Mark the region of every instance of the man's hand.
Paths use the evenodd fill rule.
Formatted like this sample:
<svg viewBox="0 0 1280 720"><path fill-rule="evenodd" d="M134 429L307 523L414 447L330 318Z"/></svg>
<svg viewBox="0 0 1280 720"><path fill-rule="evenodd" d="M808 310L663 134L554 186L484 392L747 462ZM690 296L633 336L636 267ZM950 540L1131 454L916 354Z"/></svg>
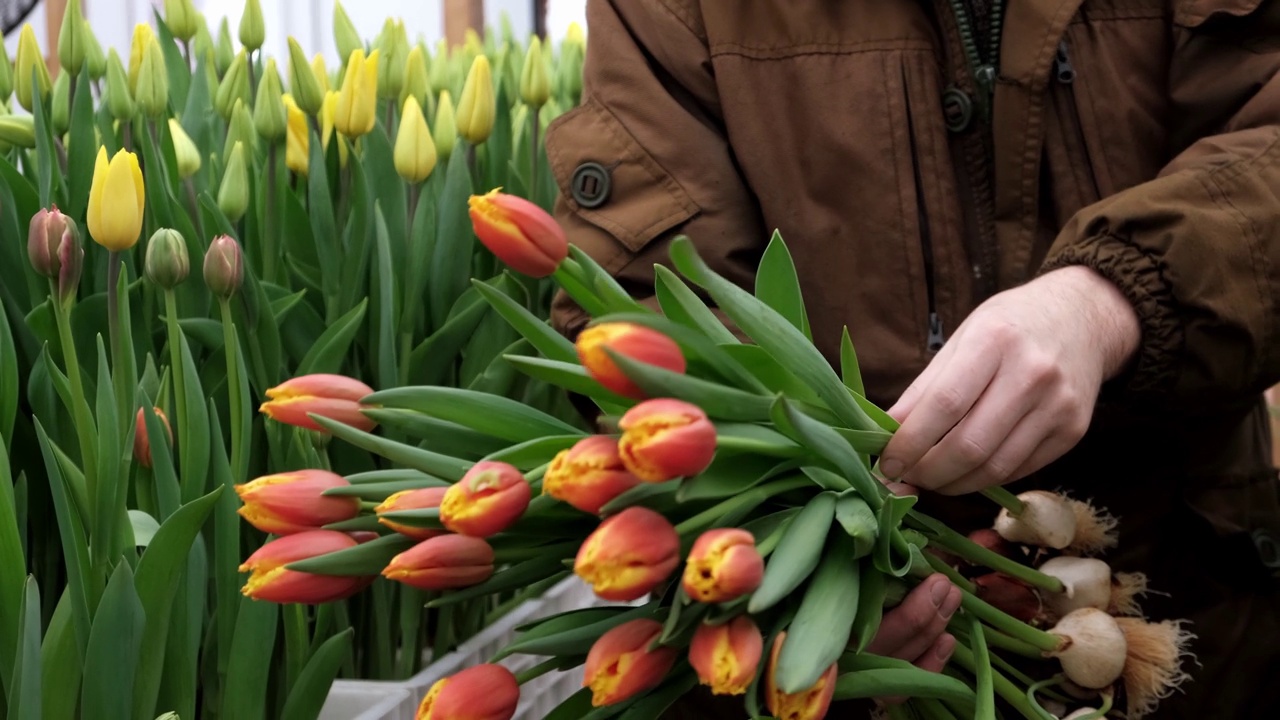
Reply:
<svg viewBox="0 0 1280 720"><path fill-rule="evenodd" d="M1121 371L1137 350L1141 331L1135 311L1115 286L1087 267L1069 267L1050 272L1033 281L990 298L966 319L940 352L888 413L902 424L881 455L880 468L885 475L917 487L951 495L969 493L1024 477L1060 457L1077 443L1087 430L1101 384Z"/></svg>
<svg viewBox="0 0 1280 720"><path fill-rule="evenodd" d="M929 577L906 596L900 604L885 614L876 637L868 646L867 652L880 656L891 657L909 662L926 671L941 672L953 654L956 643L955 637L945 632L946 625L960 606L962 594L944 575L936 574ZM896 704L905 701L900 697L883 697L876 700L888 704Z"/></svg>

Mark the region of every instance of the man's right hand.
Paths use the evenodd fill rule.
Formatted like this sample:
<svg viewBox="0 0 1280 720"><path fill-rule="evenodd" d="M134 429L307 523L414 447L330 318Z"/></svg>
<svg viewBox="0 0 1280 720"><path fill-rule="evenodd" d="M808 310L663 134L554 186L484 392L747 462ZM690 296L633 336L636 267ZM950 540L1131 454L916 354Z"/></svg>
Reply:
<svg viewBox="0 0 1280 720"><path fill-rule="evenodd" d="M886 613L876 636L867 649L869 653L904 660L930 672L941 672L953 653L956 639L945 631L949 621L961 604L962 593L943 574L934 574L927 578L907 595L899 605ZM881 698L885 702L900 702L903 698Z"/></svg>

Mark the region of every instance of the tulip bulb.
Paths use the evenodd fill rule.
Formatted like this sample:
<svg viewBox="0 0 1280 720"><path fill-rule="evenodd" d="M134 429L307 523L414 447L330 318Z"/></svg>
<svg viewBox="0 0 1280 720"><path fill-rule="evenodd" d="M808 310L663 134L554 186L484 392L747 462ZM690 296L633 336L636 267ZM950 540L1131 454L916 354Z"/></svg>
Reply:
<svg viewBox="0 0 1280 720"><path fill-rule="evenodd" d="M1063 640L1059 649L1048 654L1058 659L1067 678L1081 687L1094 690L1106 688L1120 678L1125 667L1127 651L1126 637L1116 619L1102 610L1086 607L1072 612L1061 619L1050 632Z"/></svg>
<svg viewBox="0 0 1280 720"><path fill-rule="evenodd" d="M1060 580L1064 586L1063 592L1047 594L1046 601L1050 609L1056 617L1064 617L1075 610L1088 607L1106 610L1111 602L1112 579L1110 567L1102 560L1062 556L1048 560L1039 567L1040 572Z"/></svg>
<svg viewBox="0 0 1280 720"><path fill-rule="evenodd" d="M1116 622L1126 641L1127 655L1122 674L1127 702L1127 718L1134 720L1152 712L1160 700L1166 698L1190 677L1181 667L1181 658L1188 654L1187 645L1195 637L1183 627L1182 621L1168 621L1153 623L1134 618L1117 618Z"/></svg>
<svg viewBox="0 0 1280 720"><path fill-rule="evenodd" d="M975 595L980 599L1023 622L1029 623L1041 616L1043 612L1043 602L1035 590L1023 583L1000 573L990 573L974 579Z"/></svg>
<svg viewBox="0 0 1280 720"><path fill-rule="evenodd" d="M1011 542L1057 549L1063 549L1072 544L1076 533L1076 515L1070 501L1061 495L1044 491L1028 491L1017 496L1024 506L1022 513L1015 516L1006 509L1001 510L994 527L1001 537Z"/></svg>

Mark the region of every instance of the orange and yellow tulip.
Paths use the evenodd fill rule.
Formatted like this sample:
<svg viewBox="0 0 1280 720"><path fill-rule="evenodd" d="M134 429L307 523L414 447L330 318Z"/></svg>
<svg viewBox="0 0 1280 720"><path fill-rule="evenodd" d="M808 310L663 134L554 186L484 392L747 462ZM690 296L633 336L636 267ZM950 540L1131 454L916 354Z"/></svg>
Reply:
<svg viewBox="0 0 1280 720"><path fill-rule="evenodd" d="M374 392L372 388L360 381L344 376L329 374L311 374L291 379L266 392L269 401L260 405L260 411L275 420L297 427L324 432L323 428L310 418L308 414L316 414L367 432L375 427L376 423L361 412L366 407L360 401Z"/></svg>
<svg viewBox="0 0 1280 720"><path fill-rule="evenodd" d="M136 415L133 454L136 461L141 465L148 468L152 467L151 445L147 428L144 408L139 408ZM168 443L172 446L173 438L172 429L165 413L158 407L154 407L153 411L164 428L168 436Z"/></svg>
<svg viewBox="0 0 1280 720"><path fill-rule="evenodd" d="M716 449L716 429L701 408L686 402L666 398L645 401L627 411L618 423L624 434L619 443L621 458L628 469L639 478L647 482L662 482L676 478L697 475L709 466L714 457Z"/></svg>
<svg viewBox="0 0 1280 720"><path fill-rule="evenodd" d="M820 720L826 716L833 698L837 676L837 664L831 665L813 686L795 693L785 693L776 685L775 676L778 657L787 633L783 632L777 636L772 648L770 662L766 675L766 702L771 714L781 720Z"/></svg>
<svg viewBox="0 0 1280 720"><path fill-rule="evenodd" d="M551 216L539 206L525 199L494 190L484 195L472 195L469 201L470 215L475 233L484 245L499 259L514 270L527 276L539 278L551 275L568 254L568 243L564 231Z"/></svg>
<svg viewBox="0 0 1280 720"><path fill-rule="evenodd" d="M375 508L379 523L396 532L419 541L442 535L445 531L428 528L413 527L382 517L383 513L406 510L438 508L447 490L443 487L430 487L397 492L387 498Z"/></svg>
<svg viewBox="0 0 1280 720"><path fill-rule="evenodd" d="M755 590L763 580L764 562L755 545L754 537L750 532L737 528L716 528L703 533L695 542L688 557L683 577L683 590L694 600L705 603L722 603L731 601Z"/></svg>
<svg viewBox="0 0 1280 720"><path fill-rule="evenodd" d="M357 497L327 496L323 494L327 489L349 486L348 481L340 475L320 469L307 469L260 477L248 483L234 486L243 504L237 512L248 522L261 531L277 535L287 535L321 528L325 525L351 519L359 515L360 503Z"/></svg>
<svg viewBox="0 0 1280 720"><path fill-rule="evenodd" d="M717 625L703 624L696 630L689 648L689 660L703 685L709 686L714 695L743 695L754 680L763 650L763 638L759 629L749 616L741 615L726 623Z"/></svg>
<svg viewBox="0 0 1280 720"><path fill-rule="evenodd" d="M543 492L584 512L598 514L602 506L641 482L625 468L619 454L617 440L609 436L597 435L585 438L569 449L559 452L548 468L543 480Z"/></svg>
<svg viewBox="0 0 1280 720"><path fill-rule="evenodd" d="M312 530L282 537L271 541L255 552L239 567L240 572L252 572L241 592L247 597L278 603L318 604L343 599L357 592L368 584L368 578L359 577L318 575L285 569L286 564L335 552L356 546L358 542L347 534L325 530Z"/></svg>
<svg viewBox="0 0 1280 720"><path fill-rule="evenodd" d="M489 578L494 572L494 552L485 540L463 535L448 534L427 539L393 558L381 574L391 580L424 590L438 590L460 588L478 584Z"/></svg>
<svg viewBox="0 0 1280 720"><path fill-rule="evenodd" d="M581 545L575 560L574 572L592 587L597 596L611 601L631 601L648 594L669 577L679 563L680 544L679 537L671 523L655 511L639 506L632 506L604 520Z"/></svg>
<svg viewBox="0 0 1280 720"><path fill-rule="evenodd" d="M610 356L610 351L629 359L678 373L685 373L686 362L680 348L672 339L660 332L643 326L629 323L603 323L586 328L578 337L576 347L581 364L596 381L612 392L634 399L643 399L649 396L619 368Z"/></svg>
<svg viewBox="0 0 1280 720"><path fill-rule="evenodd" d="M598 707L615 704L652 689L659 685L678 657L674 647L649 648L652 643L662 632L662 624L652 619L637 619L619 625L606 632L593 644L586 659L583 686L592 689L592 706Z"/></svg>
<svg viewBox="0 0 1280 720"><path fill-rule="evenodd" d="M416 711L415 720L509 720L514 716L519 702L520 688L514 675L507 668L497 664L481 664L441 679L432 685Z"/></svg>
<svg viewBox="0 0 1280 720"><path fill-rule="evenodd" d="M509 527L518 520L527 508L531 497L530 485L518 469L508 464L499 462L479 462L472 467L461 480L448 488L440 504L440 518L443 525L452 532L479 538L489 537Z"/></svg>

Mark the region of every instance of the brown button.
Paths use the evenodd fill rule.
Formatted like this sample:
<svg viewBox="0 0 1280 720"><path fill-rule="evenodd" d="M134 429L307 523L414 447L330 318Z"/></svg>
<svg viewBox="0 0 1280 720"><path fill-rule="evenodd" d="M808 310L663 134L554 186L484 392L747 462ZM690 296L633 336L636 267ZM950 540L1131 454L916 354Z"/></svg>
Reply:
<svg viewBox="0 0 1280 720"><path fill-rule="evenodd" d="M973 102L968 94L956 87L951 87L944 92L943 99L943 110L947 129L953 133L960 133L967 129L972 121L973 111Z"/></svg>
<svg viewBox="0 0 1280 720"><path fill-rule="evenodd" d="M600 206L606 202L611 190L611 181L610 174L604 166L595 162L586 162L576 168L571 179L570 188L571 194L576 203L583 208L592 209Z"/></svg>

